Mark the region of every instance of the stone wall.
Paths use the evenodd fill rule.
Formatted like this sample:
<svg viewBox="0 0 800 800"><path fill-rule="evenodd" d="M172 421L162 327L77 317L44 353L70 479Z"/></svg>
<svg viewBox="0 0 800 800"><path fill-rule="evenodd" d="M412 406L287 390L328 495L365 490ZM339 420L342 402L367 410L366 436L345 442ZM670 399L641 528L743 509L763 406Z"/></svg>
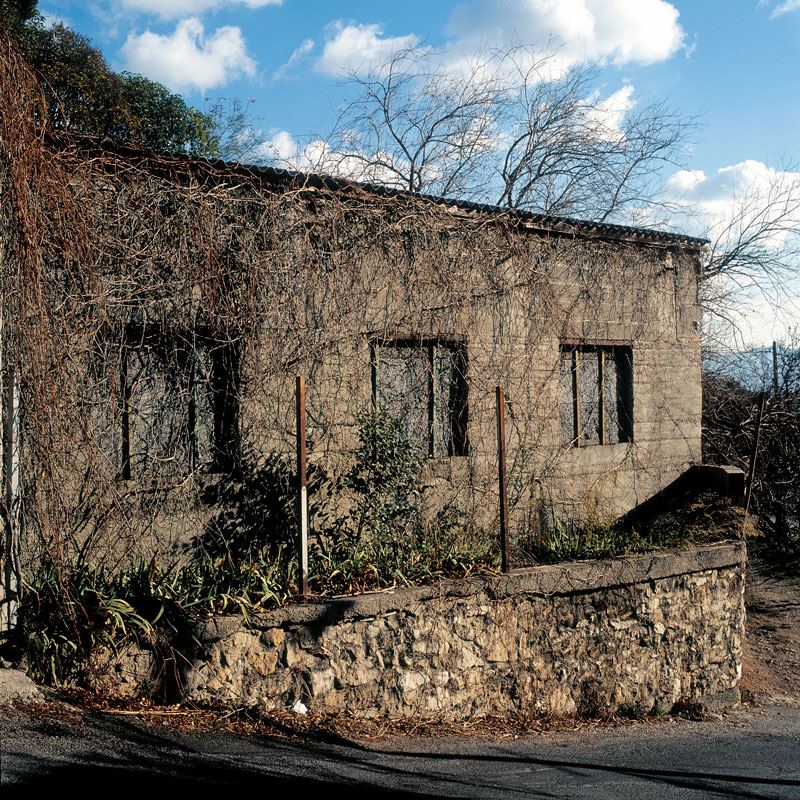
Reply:
<svg viewBox="0 0 800 800"><path fill-rule="evenodd" d="M201 647L184 679L187 698L197 702L257 704L270 709L291 708L299 699L313 710L350 710L366 716L439 715L455 719L492 713L603 714L625 704L668 710L680 698L703 702L738 699L744 620L744 544L738 543L607 560L534 568L498 578L487 577L279 609L259 618L248 629L238 617L217 618L204 623L197 632Z"/></svg>

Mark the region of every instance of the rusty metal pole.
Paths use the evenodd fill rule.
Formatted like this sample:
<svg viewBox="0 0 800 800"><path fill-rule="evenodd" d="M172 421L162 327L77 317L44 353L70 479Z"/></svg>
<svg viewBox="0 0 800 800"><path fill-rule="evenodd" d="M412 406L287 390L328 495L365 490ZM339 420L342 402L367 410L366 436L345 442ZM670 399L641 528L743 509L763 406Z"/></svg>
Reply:
<svg viewBox="0 0 800 800"><path fill-rule="evenodd" d="M501 567L504 574L510 573L510 555L508 525L508 508L506 466L505 429L505 407L503 387L497 386L496 392L498 453L498 469L500 500Z"/></svg>
<svg viewBox="0 0 800 800"><path fill-rule="evenodd" d="M751 452L745 499L745 518L749 512L749 507L752 493L759 441L762 422L766 399L766 392L761 392L760 396L755 429L753 447Z"/></svg>
<svg viewBox="0 0 800 800"><path fill-rule="evenodd" d="M299 375L296 380L297 453L297 483L298 491L297 496L298 512L298 547L300 571L301 591L304 598L308 595L308 512L306 472L306 410L305 379Z"/></svg>

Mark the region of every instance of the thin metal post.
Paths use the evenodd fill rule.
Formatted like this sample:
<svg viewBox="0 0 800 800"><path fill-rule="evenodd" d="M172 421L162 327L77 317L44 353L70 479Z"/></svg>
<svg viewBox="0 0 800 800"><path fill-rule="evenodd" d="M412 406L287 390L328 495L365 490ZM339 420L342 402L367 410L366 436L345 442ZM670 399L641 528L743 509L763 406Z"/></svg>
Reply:
<svg viewBox="0 0 800 800"><path fill-rule="evenodd" d="M132 389L128 377L128 358L129 350L127 346L122 348L120 370L122 413L122 462L121 476L123 480L130 480L132 476L131 453L131 397Z"/></svg>
<svg viewBox="0 0 800 800"><path fill-rule="evenodd" d="M428 385L428 456L433 459L436 455L436 443L435 439L436 431L436 422L438 398L436 396L436 382L435 378L437 370L435 344L431 341L427 347L428 364L429 368Z"/></svg>
<svg viewBox="0 0 800 800"><path fill-rule="evenodd" d="M16 627L21 583L19 565L20 483L20 424L19 413L20 407L19 376L12 364L5 364L5 396L3 400L3 465L2 465L5 513L3 521L3 571L0 590L0 632L5 633Z"/></svg>
<svg viewBox="0 0 800 800"><path fill-rule="evenodd" d="M200 372L200 364L196 346L192 348L191 359L191 376L190 399L188 411L190 438L190 459L192 472L200 468L200 449L199 445L200 433L200 403L201 399Z"/></svg>
<svg viewBox="0 0 800 800"><path fill-rule="evenodd" d="M766 399L766 392L761 392L760 396L756 422L753 446L751 453L745 499L745 517L749 512L749 507L752 493L759 441L762 422Z"/></svg>
<svg viewBox="0 0 800 800"><path fill-rule="evenodd" d="M778 367L777 346L776 341L773 341L772 346L773 375L773 393L776 398L779 392Z"/></svg>
<svg viewBox="0 0 800 800"><path fill-rule="evenodd" d="M508 507L506 465L505 430L505 404L503 387L498 386L496 390L498 451L500 507L501 561L502 571L506 574L510 572L510 555L508 525Z"/></svg>
<svg viewBox="0 0 800 800"><path fill-rule="evenodd" d="M296 380L297 451L298 511L298 543L301 586L301 592L304 597L308 595L308 513L306 471L306 410L305 379L299 375Z"/></svg>

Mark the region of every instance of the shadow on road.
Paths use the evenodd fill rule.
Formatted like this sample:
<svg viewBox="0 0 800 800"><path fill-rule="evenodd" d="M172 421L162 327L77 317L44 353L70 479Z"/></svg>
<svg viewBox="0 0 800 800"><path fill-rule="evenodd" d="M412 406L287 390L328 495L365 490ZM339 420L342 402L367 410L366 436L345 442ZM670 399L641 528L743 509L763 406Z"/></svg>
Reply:
<svg viewBox="0 0 800 800"><path fill-rule="evenodd" d="M218 794L221 786L310 794L339 784L352 800L360 798L403 798L501 796L565 797L569 787L601 783L606 791L621 783L636 784L654 796L667 789L690 790L702 795L742 798L787 797L800 794L800 779L701 771L685 771L532 756L506 751L468 752L487 745L469 745L467 751L399 752L371 748L330 734L322 741L297 744L281 740L210 735L185 735L106 717L96 717L70 729L68 725L40 720L35 726L46 757L15 742L3 748L3 762L14 766L12 778L22 782L4 784L2 797L30 796L30 789L61 790L68 786L144 792L186 788L197 798ZM59 742L70 742L68 752L59 751Z"/></svg>

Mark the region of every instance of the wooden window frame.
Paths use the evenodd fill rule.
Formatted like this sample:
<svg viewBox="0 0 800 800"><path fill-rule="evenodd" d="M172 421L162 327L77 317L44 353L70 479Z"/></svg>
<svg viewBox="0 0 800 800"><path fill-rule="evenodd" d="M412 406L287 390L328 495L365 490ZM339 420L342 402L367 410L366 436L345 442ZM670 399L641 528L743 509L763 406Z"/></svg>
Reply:
<svg viewBox="0 0 800 800"><path fill-rule="evenodd" d="M465 341L444 337L410 337L384 338L371 338L370 344L371 384L373 409L380 409L380 347L424 351L427 359L427 440L425 446L427 458L442 458L463 457L469 455L468 428L468 383L467 379L468 357ZM449 408L448 421L450 432L447 454L437 454L436 425L439 401L436 386L436 348L446 348L451 352L454 364L457 371L454 377L459 387L457 398L458 408Z"/></svg>
<svg viewBox="0 0 800 800"><path fill-rule="evenodd" d="M633 398L633 348L631 342L591 342L566 340L561 342L558 358L563 359L565 354L570 355L572 420L572 438L564 444L580 448L632 443L634 439ZM582 355L597 355L598 385L597 390L598 442L588 444L582 441L580 364ZM618 409L617 422L617 441L608 442L606 413L607 401L607 392L612 390L606 386L606 361L610 358L614 358L617 371L622 373L618 380L622 385L621 391L618 385L614 390Z"/></svg>

